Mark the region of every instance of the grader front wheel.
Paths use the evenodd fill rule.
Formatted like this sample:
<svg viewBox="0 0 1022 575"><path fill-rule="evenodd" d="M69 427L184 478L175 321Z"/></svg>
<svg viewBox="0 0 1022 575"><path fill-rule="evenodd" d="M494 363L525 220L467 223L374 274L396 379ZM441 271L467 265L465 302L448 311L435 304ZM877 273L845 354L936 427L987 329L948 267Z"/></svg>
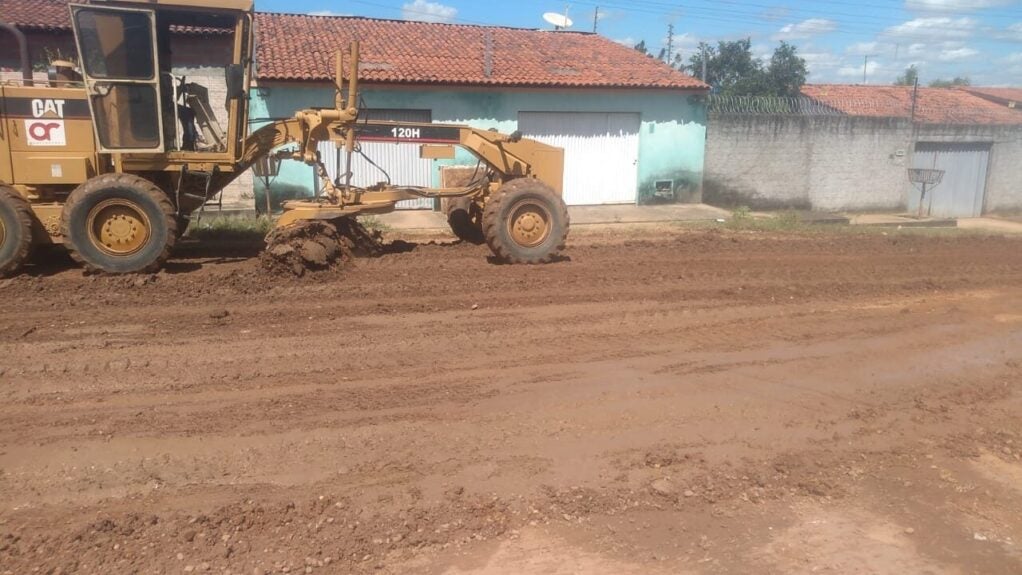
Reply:
<svg viewBox="0 0 1022 575"><path fill-rule="evenodd" d="M32 245L31 210L27 201L19 194L9 187L0 186L0 277L15 273L29 257Z"/></svg>
<svg viewBox="0 0 1022 575"><path fill-rule="evenodd" d="M178 224L175 211L168 197L152 182L130 174L109 174L90 179L73 191L64 207L62 217L62 233L72 258L90 270L116 274L157 271L164 264L177 240Z"/></svg>
<svg viewBox="0 0 1022 575"><path fill-rule="evenodd" d="M486 242L496 257L504 262L533 264L550 262L564 249L569 227L569 218L566 206L561 198L550 188L538 180L523 177L506 183L489 198L483 213L482 226Z"/></svg>

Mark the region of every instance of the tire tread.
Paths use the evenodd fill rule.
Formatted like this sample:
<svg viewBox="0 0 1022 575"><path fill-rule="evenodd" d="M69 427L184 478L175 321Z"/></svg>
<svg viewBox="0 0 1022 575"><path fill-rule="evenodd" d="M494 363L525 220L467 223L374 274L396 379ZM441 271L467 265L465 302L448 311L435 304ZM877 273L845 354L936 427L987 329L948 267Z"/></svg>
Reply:
<svg viewBox="0 0 1022 575"><path fill-rule="evenodd" d="M498 235L501 224L500 219L503 204L512 193L520 190L554 194L552 190L540 181L532 178L519 178L505 183L489 197L483 212L482 225L485 242L498 259L507 263L516 264L539 264L552 262L565 248L570 224L570 220L566 205L563 201L556 202L556 208L565 224L560 236L555 243L555 247L542 257L532 259L519 257L509 250L500 239Z"/></svg>
<svg viewBox="0 0 1022 575"><path fill-rule="evenodd" d="M65 240L65 244L72 259L88 271L95 273L104 273L108 271L91 262L81 254L73 242L67 240L70 236L70 215L77 205L87 200L92 194L104 189L112 187L133 188L143 193L156 202L162 212L168 233L166 241L160 253L154 261L132 273L151 273L159 270L169 258L178 238L178 223L176 211L169 197L155 184L145 179L132 174L116 173L101 175L88 180L75 189L69 196L63 208L61 222L61 233Z"/></svg>
<svg viewBox="0 0 1022 575"><path fill-rule="evenodd" d="M32 225L33 217L31 207L28 201L13 189L4 185L0 185L0 202L6 203L12 207L14 211L22 232L21 236L13 257L5 263L0 261L0 278L17 272L25 262L30 257L33 243L32 238Z"/></svg>

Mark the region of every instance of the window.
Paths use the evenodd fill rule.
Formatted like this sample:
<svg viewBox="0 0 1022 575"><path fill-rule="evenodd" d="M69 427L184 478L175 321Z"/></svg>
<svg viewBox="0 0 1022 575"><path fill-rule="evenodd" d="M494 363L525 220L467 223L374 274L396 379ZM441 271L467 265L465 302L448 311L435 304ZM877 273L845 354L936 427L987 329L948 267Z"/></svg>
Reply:
<svg viewBox="0 0 1022 575"><path fill-rule="evenodd" d="M154 76L153 47L152 28L149 14L140 12L123 12L88 10L81 10L76 13L76 23L81 46L83 64L87 75L94 78L109 78L143 80L151 80Z"/></svg>

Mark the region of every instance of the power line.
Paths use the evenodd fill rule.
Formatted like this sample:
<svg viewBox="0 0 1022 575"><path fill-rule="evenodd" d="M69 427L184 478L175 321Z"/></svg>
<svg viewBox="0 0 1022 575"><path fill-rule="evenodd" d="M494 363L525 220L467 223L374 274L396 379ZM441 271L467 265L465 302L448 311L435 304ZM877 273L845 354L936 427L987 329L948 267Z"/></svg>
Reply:
<svg viewBox="0 0 1022 575"><path fill-rule="evenodd" d="M700 21L762 25L774 23L759 16L747 12L719 9L688 8L685 12L688 20ZM884 36L890 26L880 31L863 22L858 22L856 26L849 26L845 23L835 22L836 28L823 33L868 37ZM934 36L962 33L962 27L931 26L930 31L917 33L904 31L889 35L903 38L925 40L934 40ZM609 1L600 4L625 11L662 16L675 15L675 12L668 12L650 7L621 4L623 0ZM1016 44L1022 41L1011 38L988 35L984 40ZM591 2L576 0L576 4L595 5ZM967 39L963 37L945 38L939 40L944 41L949 39L962 40ZM669 7L673 6L656 3L650 3L658 6ZM1007 29L995 31L1008 33ZM978 29L974 32L983 32Z"/></svg>

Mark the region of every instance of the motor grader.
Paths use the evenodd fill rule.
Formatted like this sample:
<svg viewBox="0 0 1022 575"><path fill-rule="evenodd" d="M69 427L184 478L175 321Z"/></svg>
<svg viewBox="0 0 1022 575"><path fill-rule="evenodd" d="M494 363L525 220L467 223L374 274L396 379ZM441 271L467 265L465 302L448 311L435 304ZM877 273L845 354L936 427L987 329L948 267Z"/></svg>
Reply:
<svg viewBox="0 0 1022 575"><path fill-rule="evenodd" d="M498 259L512 263L549 262L563 249L569 223L562 195L563 150L524 138L460 125L374 121L359 118L358 42L348 47L346 75L340 50L335 56L336 96L332 107L297 110L291 118L273 119L250 131L249 98L254 47L254 14L251 0L87 0L69 5L78 61L52 61L46 81L34 81L24 36L14 27L0 23L0 27L15 35L21 50L22 80L0 84L0 275L16 273L29 258L34 246L61 243L85 269L115 274L156 271L165 263L193 213L254 164L267 158L298 161L313 166L321 185L316 197L285 202L275 232L313 222L351 225L353 216L390 212L398 201L419 198L447 198L451 226L459 237L483 239ZM362 140L419 144L424 158L454 158L453 147L462 147L478 159L477 172L463 187L427 188L382 183L367 187L352 186L350 167ZM205 88L173 74L172 36L190 31L214 31L232 38L231 58L224 66L226 125L218 123ZM350 169L331 179L319 155L318 143L332 141Z"/></svg>

